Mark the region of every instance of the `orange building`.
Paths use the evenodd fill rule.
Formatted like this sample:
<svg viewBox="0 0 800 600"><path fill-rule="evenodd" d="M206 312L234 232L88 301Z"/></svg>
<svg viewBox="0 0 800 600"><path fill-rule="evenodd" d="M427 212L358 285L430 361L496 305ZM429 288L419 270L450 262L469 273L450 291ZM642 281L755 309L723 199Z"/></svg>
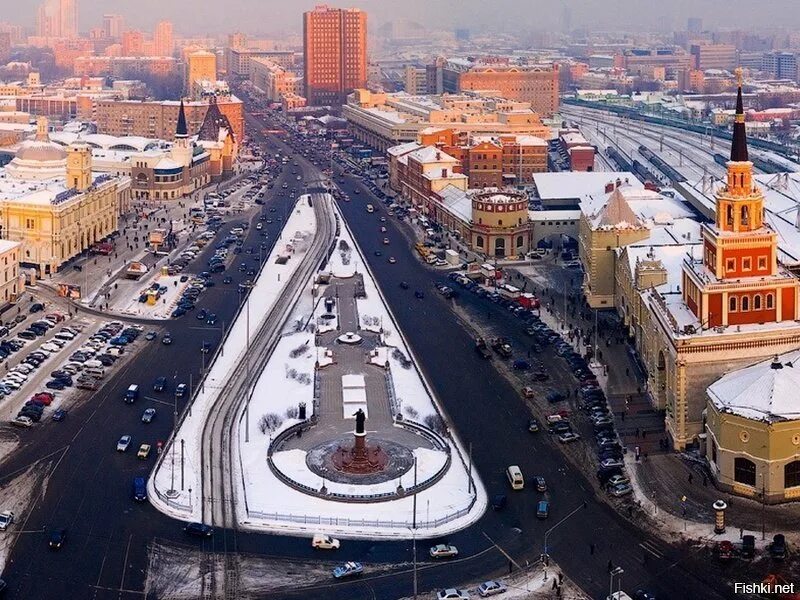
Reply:
<svg viewBox="0 0 800 600"><path fill-rule="evenodd" d="M304 75L305 95L309 105L342 105L346 100L346 96L354 89L367 87L367 14L359 9L336 9L321 5L312 10L304 13L303 25L304 47Z"/></svg>
<svg viewBox="0 0 800 600"><path fill-rule="evenodd" d="M78 57L92 54L94 50L93 42L90 39L64 39L53 43L53 50L55 65L64 69L72 69L74 65L75 61Z"/></svg>
<svg viewBox="0 0 800 600"><path fill-rule="evenodd" d="M144 38L142 32L137 30L128 30L123 33L121 38L122 46L122 56L142 56L144 49Z"/></svg>
<svg viewBox="0 0 800 600"><path fill-rule="evenodd" d="M701 265L685 263L683 269L683 295L685 303L696 317L709 328L797 320L800 316L798 297L800 290L800 280L777 266L777 233L763 222L764 196L753 180L753 165L748 156L742 95L739 86L730 160L727 164L727 183L717 194L715 224L703 224L703 256Z"/></svg>
<svg viewBox="0 0 800 600"><path fill-rule="evenodd" d="M458 93L466 91L486 91L510 100L529 102L533 110L544 116L551 116L557 111L559 103L559 65L526 67L503 64L477 64L460 72L444 73L444 80L455 82L455 89L445 90ZM453 71L454 67L446 66L445 71Z"/></svg>

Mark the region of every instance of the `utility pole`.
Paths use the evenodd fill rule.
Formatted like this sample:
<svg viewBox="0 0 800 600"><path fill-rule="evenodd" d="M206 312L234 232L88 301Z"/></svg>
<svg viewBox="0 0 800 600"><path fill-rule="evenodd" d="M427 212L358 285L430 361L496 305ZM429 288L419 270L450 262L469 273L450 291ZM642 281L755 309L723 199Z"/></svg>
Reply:
<svg viewBox="0 0 800 600"><path fill-rule="evenodd" d="M470 442L469 447L469 458L468 479L468 493L472 493L472 442Z"/></svg>
<svg viewBox="0 0 800 600"><path fill-rule="evenodd" d="M181 491L184 491L184 465L185 443L184 439L181 439Z"/></svg>

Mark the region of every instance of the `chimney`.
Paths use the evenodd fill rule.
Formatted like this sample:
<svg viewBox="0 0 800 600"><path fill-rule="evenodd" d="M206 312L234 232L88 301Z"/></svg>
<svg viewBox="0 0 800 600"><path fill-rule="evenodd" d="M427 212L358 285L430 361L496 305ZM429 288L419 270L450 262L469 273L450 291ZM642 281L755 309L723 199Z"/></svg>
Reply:
<svg viewBox="0 0 800 600"><path fill-rule="evenodd" d="M619 188L622 184L622 180L621 182L620 178L617 178L616 183L616 187ZM627 180L626 178L626 182L627 184Z"/></svg>
<svg viewBox="0 0 800 600"><path fill-rule="evenodd" d="M441 152L437 151L435 155L435 157L437 161L441 160Z"/></svg>

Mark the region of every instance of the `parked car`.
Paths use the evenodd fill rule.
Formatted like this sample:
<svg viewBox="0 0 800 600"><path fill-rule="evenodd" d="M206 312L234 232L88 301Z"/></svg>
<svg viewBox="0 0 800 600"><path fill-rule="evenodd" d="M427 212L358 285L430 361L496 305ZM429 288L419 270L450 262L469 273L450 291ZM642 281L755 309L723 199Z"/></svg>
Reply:
<svg viewBox="0 0 800 600"><path fill-rule="evenodd" d="M0 513L0 531L5 531L10 526L14 519L14 513L10 511L4 511Z"/></svg>
<svg viewBox="0 0 800 600"><path fill-rule="evenodd" d="M491 580L482 583L478 588L478 591L481 597L488 597L507 592L507 588L502 582Z"/></svg>
<svg viewBox="0 0 800 600"><path fill-rule="evenodd" d="M334 578L339 579L363 574L363 565L360 563L351 561L338 566L334 568L332 573Z"/></svg>
<svg viewBox="0 0 800 600"><path fill-rule="evenodd" d="M540 500L537 505L537 511L536 516L540 519L546 519L549 515L549 502L545 500Z"/></svg>
<svg viewBox="0 0 800 600"><path fill-rule="evenodd" d="M787 551L785 538L784 534L774 534L772 543L769 546L769 552L771 557L776 560L783 560L786 556Z"/></svg>
<svg viewBox="0 0 800 600"><path fill-rule="evenodd" d="M198 537L205 537L207 538L213 536L213 528L210 526L203 523L197 522L189 522L183 529L186 534Z"/></svg>
<svg viewBox="0 0 800 600"><path fill-rule="evenodd" d="M324 549L328 550L339 549L340 545L340 541L326 534L315 534L312 539L312 548L319 549Z"/></svg>
<svg viewBox="0 0 800 600"><path fill-rule="evenodd" d="M66 410L62 409L57 409L52 415L52 420L56 422L60 422L64 420L67 414Z"/></svg>
<svg viewBox="0 0 800 600"><path fill-rule="evenodd" d="M439 591L436 596L437 600L469 600L470 597L468 592L464 590L453 588L448 588Z"/></svg>

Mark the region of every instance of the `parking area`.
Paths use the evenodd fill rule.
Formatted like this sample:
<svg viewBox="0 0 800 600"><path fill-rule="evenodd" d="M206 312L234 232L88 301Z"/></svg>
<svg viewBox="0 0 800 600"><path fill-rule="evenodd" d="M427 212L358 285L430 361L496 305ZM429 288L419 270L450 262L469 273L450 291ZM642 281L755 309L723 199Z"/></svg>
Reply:
<svg viewBox="0 0 800 600"><path fill-rule="evenodd" d="M0 342L0 349L13 352L5 364L6 373L0 381L3 411L12 425L24 428L32 427L49 414L52 420L60 421L67 417L68 400L75 399L80 390L95 391L123 357L133 353L135 343L143 329L138 326L125 326L119 322L94 322L87 318L78 318L67 321L58 313L52 313L35 322L15 337ZM35 339L28 339L27 333L35 334ZM150 332L147 337L155 339L155 332Z"/></svg>

